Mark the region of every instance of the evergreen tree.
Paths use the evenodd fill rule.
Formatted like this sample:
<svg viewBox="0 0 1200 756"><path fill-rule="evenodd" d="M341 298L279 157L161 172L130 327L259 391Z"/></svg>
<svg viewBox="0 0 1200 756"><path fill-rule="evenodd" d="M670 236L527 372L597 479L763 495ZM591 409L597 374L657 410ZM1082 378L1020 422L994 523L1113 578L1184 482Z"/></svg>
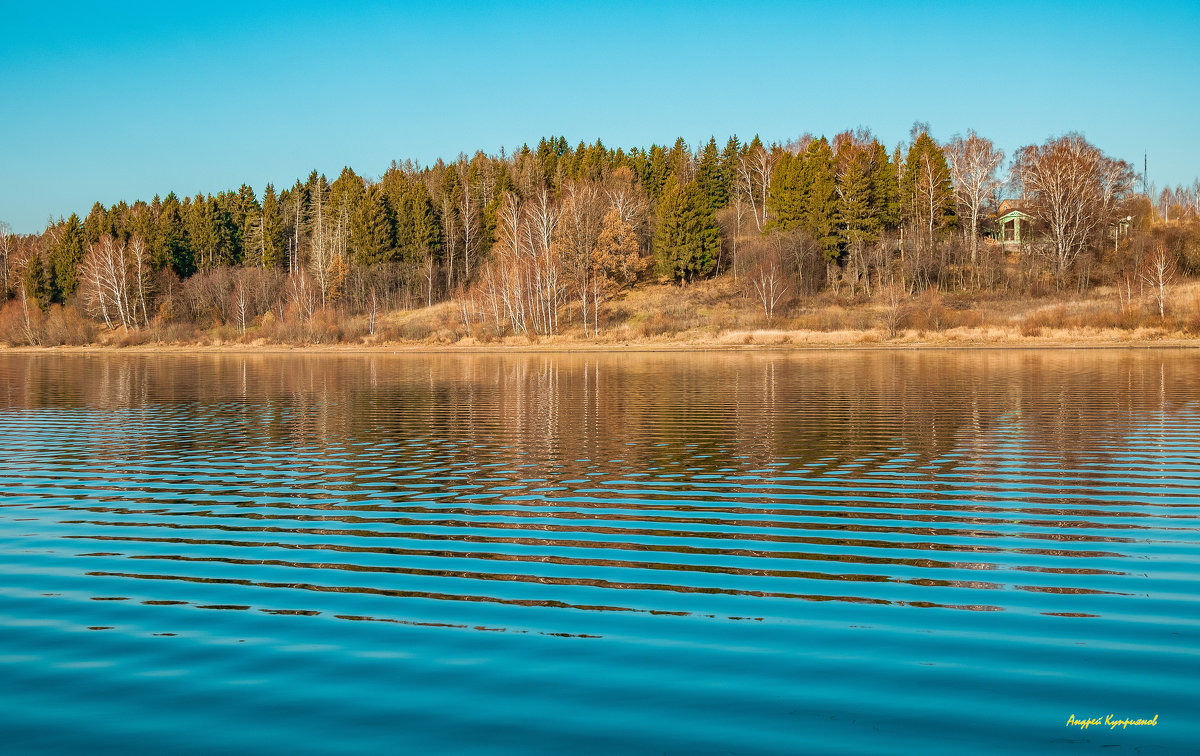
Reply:
<svg viewBox="0 0 1200 756"><path fill-rule="evenodd" d="M88 215L83 222L83 237L85 248L98 242L102 235L111 232L111 227L107 220L104 206L99 202L95 202Z"/></svg>
<svg viewBox="0 0 1200 756"><path fill-rule="evenodd" d="M738 173L743 152L742 146L737 136L731 136L721 154L718 171L724 197L727 204L734 191L739 178Z"/></svg>
<svg viewBox="0 0 1200 756"><path fill-rule="evenodd" d="M44 311L49 307L50 303L58 298L53 275L47 271L45 261L40 252L34 254L28 262L24 277L23 284L27 298L35 303L39 309Z"/></svg>
<svg viewBox="0 0 1200 756"><path fill-rule="evenodd" d="M144 201L136 201L127 212L123 227L130 238L135 237L139 238L146 244L148 249L154 250L155 220L150 207Z"/></svg>
<svg viewBox="0 0 1200 756"><path fill-rule="evenodd" d="M491 195L485 199L481 214L481 240L480 249L489 250L494 246L499 213L503 205L504 198L508 192L516 192L517 188L513 184L506 165L501 163L497 172L495 183L491 190Z"/></svg>
<svg viewBox="0 0 1200 756"><path fill-rule="evenodd" d="M246 241L250 236L251 227L257 219L261 209L253 189L244 182L239 188L237 194L230 197L228 208L233 230L233 246L232 255L235 260L241 261L247 256Z"/></svg>
<svg viewBox="0 0 1200 756"><path fill-rule="evenodd" d="M897 160L890 159L886 149L882 144L876 143L871 175L873 204L881 229L895 229L899 226L901 218L901 207L898 165Z"/></svg>
<svg viewBox="0 0 1200 756"><path fill-rule="evenodd" d="M53 296L58 301L63 302L75 292L79 283L79 267L84 257L85 247L83 227L77 215L73 213L68 219L63 228L58 242L51 251L51 265L53 272Z"/></svg>
<svg viewBox="0 0 1200 756"><path fill-rule="evenodd" d="M268 184L265 190L262 204L254 203L255 209L251 210L246 221L246 229L242 235L241 260L242 264L264 267L279 267L285 261L286 245L283 214L279 199L276 195L273 185Z"/></svg>
<svg viewBox="0 0 1200 756"><path fill-rule="evenodd" d="M839 239L837 232L837 193L832 150L827 139L823 137L810 143L804 157L802 183L806 188L802 225L820 245L828 259L836 260L840 254Z"/></svg>
<svg viewBox="0 0 1200 756"><path fill-rule="evenodd" d="M767 205L772 219L770 227L786 230L799 227L804 223L806 200L808 189L802 156L793 155L789 152L784 152L779 158L773 168Z"/></svg>
<svg viewBox="0 0 1200 756"><path fill-rule="evenodd" d="M722 174L722 161L714 138L710 138L709 142L703 147L696 168L696 180L707 199L711 209L715 211L725 206L728 201L728 187Z"/></svg>
<svg viewBox="0 0 1200 756"><path fill-rule="evenodd" d="M652 145L643 163L639 178L651 201L657 201L662 194L669 175L669 168L667 160L667 154L664 148L658 145Z"/></svg>
<svg viewBox="0 0 1200 756"><path fill-rule="evenodd" d="M109 210L108 217L108 232L116 239L123 243L127 243L131 237L132 230L128 222L131 208L124 201L120 201Z"/></svg>
<svg viewBox="0 0 1200 756"><path fill-rule="evenodd" d="M154 239L151 255L151 264L154 269L171 268L180 278L186 278L195 272L195 256L187 241L181 206L173 191L161 203L155 224Z"/></svg>
<svg viewBox="0 0 1200 756"><path fill-rule="evenodd" d="M215 199L209 197L210 211L210 232L215 240L215 253L214 258L217 265L222 266L235 265L241 263L241 228L234 215L238 204L238 196L232 192L220 192Z"/></svg>
<svg viewBox="0 0 1200 756"><path fill-rule="evenodd" d="M280 204L276 197L273 185L269 184L265 187L261 210L261 244L258 263L264 267L280 267L286 261L286 246L284 220Z"/></svg>
<svg viewBox="0 0 1200 756"><path fill-rule="evenodd" d="M905 220L923 231L929 241L936 232L953 226L956 220L955 204L948 163L943 151L926 131L922 131L913 142L907 154L901 184Z"/></svg>
<svg viewBox="0 0 1200 756"><path fill-rule="evenodd" d="M356 211L365 194L365 185L362 179L351 169L347 165L342 171L338 178L330 185L327 212L327 216L334 227L340 221L344 224L348 224Z"/></svg>
<svg viewBox="0 0 1200 756"><path fill-rule="evenodd" d="M878 237L881 225L874 192L874 161L876 157L875 142L865 145L845 138L840 143L836 157L837 175L837 197L838 231L843 251L855 244L874 242Z"/></svg>
<svg viewBox="0 0 1200 756"><path fill-rule="evenodd" d="M654 239L654 251L660 274L682 280L709 273L714 267L720 244L719 230L713 213L704 194L694 182L683 186L671 179L664 189L658 204L658 224Z"/></svg>
<svg viewBox="0 0 1200 756"><path fill-rule="evenodd" d="M189 203L187 199L181 208L186 234L186 243L194 255L194 263L197 269L208 270L220 266L237 263L234 253L234 225L227 206L228 192L214 197L198 194Z"/></svg>
<svg viewBox="0 0 1200 756"><path fill-rule="evenodd" d="M679 137L666 155L666 160L669 172L681 185L692 181L694 177L693 172L693 162L690 150L683 138Z"/></svg>
<svg viewBox="0 0 1200 756"><path fill-rule="evenodd" d="M441 245L442 231L432 198L424 181L417 180L410 194L407 206L412 225L411 245L403 253L406 260L419 263L426 255L436 255Z"/></svg>
<svg viewBox="0 0 1200 756"><path fill-rule="evenodd" d="M376 264L388 260L394 254L392 232L392 224L382 188L377 185L369 188L358 202L351 217L349 238L351 259L357 264L364 265Z"/></svg>

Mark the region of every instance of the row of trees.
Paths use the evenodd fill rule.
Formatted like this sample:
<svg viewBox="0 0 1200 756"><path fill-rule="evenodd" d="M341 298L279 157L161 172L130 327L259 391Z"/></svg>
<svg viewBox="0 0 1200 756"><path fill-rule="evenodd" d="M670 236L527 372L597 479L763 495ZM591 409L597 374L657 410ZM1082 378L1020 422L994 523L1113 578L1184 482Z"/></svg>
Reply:
<svg viewBox="0 0 1200 756"><path fill-rule="evenodd" d="M904 288L989 285L981 243L1001 194L1023 198L1040 234L1026 253L1060 283L1072 276L1080 260L1102 252L1123 219L1130 220L1150 202L1133 194L1135 172L1074 133L1020 149L1003 177L1004 153L974 131L941 145L918 123L906 142L890 150L866 130L825 137L805 136L785 144L711 140L693 151L685 142L627 151L551 137L507 155L476 154L428 166L394 163L375 181L346 168L331 182L316 172L282 191L269 184L260 197L246 184L233 191L102 206L50 224L42 234L22 237L0 232L0 292L29 306L75 305L111 328L137 329L157 320L186 318L246 326L266 314L305 321L322 309L367 314L455 297L464 320L500 331L555 333L569 323L598 330L605 301L652 270L660 277L681 282L725 271L747 279L748 290L765 301L782 299L784 292L846 286L851 295L897 282ZM1165 208L1176 221L1200 213L1196 192L1169 190Z"/></svg>

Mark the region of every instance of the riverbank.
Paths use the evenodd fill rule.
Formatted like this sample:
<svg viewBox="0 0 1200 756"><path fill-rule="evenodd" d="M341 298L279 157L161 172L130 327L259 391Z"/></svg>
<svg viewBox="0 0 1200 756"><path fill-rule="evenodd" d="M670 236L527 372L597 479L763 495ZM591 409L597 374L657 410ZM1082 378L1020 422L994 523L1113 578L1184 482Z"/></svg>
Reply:
<svg viewBox="0 0 1200 756"><path fill-rule="evenodd" d="M373 324L361 315L337 320L327 313L302 324L266 316L243 330L224 325L206 328L163 322L137 332L64 326L66 337L36 346L0 346L6 352L116 351L133 353L248 352L541 352L943 349L974 348L1200 348L1200 281L1174 286L1161 316L1155 302L1100 288L1081 296L1058 292L1035 298L984 294L943 296L935 292L908 298L822 295L795 301L768 319L760 303L745 295L730 277L681 286L665 284L640 287L607 304L598 334L575 324L556 334L497 334L480 313L471 314L452 301L414 310L379 313Z"/></svg>
<svg viewBox="0 0 1200 756"><path fill-rule="evenodd" d="M0 354L116 354L192 354L213 353L236 354L307 354L540 353L814 351L869 351L1051 349L1200 349L1200 338L1098 333L1077 333L1032 337L991 332L979 334L939 334L935 337L907 334L885 340L872 333L830 334L777 331L770 332L727 333L721 342L675 340L588 342L565 339L543 339L537 342L515 338L483 344L467 339L450 344L395 342L344 344L289 344L226 342L202 344L142 344L130 346L103 344L44 346L0 346Z"/></svg>

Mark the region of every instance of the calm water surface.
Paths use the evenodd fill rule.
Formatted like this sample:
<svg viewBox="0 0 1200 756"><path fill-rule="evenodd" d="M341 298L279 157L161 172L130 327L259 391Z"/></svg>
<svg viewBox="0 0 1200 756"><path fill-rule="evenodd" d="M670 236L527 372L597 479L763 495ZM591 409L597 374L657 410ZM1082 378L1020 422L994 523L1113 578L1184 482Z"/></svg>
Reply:
<svg viewBox="0 0 1200 756"><path fill-rule="evenodd" d="M90 753L731 753L1198 752L1200 733L1200 355L1170 352L933 352L929 353L376 356L0 356L0 751ZM1067 728L1069 715L1159 718L1157 728Z"/></svg>

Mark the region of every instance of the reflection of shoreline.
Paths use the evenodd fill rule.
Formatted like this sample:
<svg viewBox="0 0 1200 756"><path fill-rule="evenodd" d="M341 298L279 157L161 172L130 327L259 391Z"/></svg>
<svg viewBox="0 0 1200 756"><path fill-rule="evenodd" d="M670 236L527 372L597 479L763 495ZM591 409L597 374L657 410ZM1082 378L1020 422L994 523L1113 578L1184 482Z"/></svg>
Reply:
<svg viewBox="0 0 1200 756"><path fill-rule="evenodd" d="M208 351L89 350L23 352L0 355L0 407L96 409L95 426L112 429L112 438L140 435L121 411L168 406L202 408L238 428L223 442L236 447L244 436L259 433L306 443L352 438L373 445L401 445L434 437L462 442L493 439L543 459L620 458L635 465L681 464L700 452L714 469L734 450L767 464L781 459L854 461L855 475L868 474L905 452L927 462L955 449L973 459L1002 459L1019 451L1058 454L1067 466L1079 452L1112 455L1129 439L1131 412L1143 420L1193 403L1192 379L1199 355L1192 350L940 349L706 352L675 350L570 353L538 352L284 350L252 353L216 349ZM182 416L171 435L149 439L154 443L185 443L190 431ZM96 459L108 458L108 450L95 448ZM613 445L620 438L639 443ZM938 463L953 469L953 458Z"/></svg>
<svg viewBox="0 0 1200 756"><path fill-rule="evenodd" d="M799 343L758 342L746 343L705 343L684 341L600 343L566 341L542 343L468 344L416 344L410 343L310 345L261 344L118 346L109 345L12 347L0 344L0 354L217 354L244 355L300 353L305 354L610 354L668 352L713 352L728 353L751 352L844 352L970 351L1179 350L1200 350L1200 339L1160 339L1148 340L1105 338L1082 340L1058 340L1044 337L1016 338L1006 340L976 341L935 337L908 341L857 343L850 341L807 341Z"/></svg>

